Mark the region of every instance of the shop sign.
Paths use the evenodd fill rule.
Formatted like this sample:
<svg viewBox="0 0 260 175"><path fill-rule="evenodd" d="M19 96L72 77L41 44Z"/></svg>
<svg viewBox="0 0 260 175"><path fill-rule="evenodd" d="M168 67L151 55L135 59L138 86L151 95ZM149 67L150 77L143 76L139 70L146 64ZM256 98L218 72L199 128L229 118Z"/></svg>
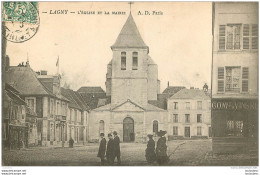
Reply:
<svg viewBox="0 0 260 175"><path fill-rule="evenodd" d="M248 111L253 110L258 110L258 103L255 101L212 101L212 110L250 110Z"/></svg>

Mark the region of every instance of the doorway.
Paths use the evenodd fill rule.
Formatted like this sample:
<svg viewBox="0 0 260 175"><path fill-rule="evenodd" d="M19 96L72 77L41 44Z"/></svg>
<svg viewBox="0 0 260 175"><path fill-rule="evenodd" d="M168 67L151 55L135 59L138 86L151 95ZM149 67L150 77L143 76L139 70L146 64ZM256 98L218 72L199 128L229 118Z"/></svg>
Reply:
<svg viewBox="0 0 260 175"><path fill-rule="evenodd" d="M134 120L132 118L128 117L126 117L123 121L123 141L126 142L133 142L135 140L134 127Z"/></svg>
<svg viewBox="0 0 260 175"><path fill-rule="evenodd" d="M185 137L190 137L190 127L185 127Z"/></svg>

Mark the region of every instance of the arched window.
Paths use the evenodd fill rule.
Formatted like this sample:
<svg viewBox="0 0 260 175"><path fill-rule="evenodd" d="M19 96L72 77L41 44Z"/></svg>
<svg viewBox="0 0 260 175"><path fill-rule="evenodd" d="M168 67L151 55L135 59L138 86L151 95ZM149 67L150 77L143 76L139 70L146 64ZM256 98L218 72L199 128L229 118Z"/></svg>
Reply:
<svg viewBox="0 0 260 175"><path fill-rule="evenodd" d="M104 121L102 120L100 120L99 125L99 133L104 133Z"/></svg>
<svg viewBox="0 0 260 175"><path fill-rule="evenodd" d="M126 70L126 52L121 52L121 70Z"/></svg>
<svg viewBox="0 0 260 175"><path fill-rule="evenodd" d="M154 121L153 122L153 134L154 132L157 136L158 130L158 121L156 120Z"/></svg>
<svg viewBox="0 0 260 175"><path fill-rule="evenodd" d="M133 52L132 58L133 60L132 66L132 70L138 70L138 52Z"/></svg>

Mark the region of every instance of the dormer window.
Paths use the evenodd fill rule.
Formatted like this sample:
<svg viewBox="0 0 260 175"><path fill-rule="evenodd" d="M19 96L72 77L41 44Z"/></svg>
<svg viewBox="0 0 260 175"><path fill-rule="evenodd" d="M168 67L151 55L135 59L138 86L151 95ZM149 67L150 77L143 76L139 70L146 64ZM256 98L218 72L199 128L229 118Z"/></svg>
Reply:
<svg viewBox="0 0 260 175"><path fill-rule="evenodd" d="M126 70L126 52L121 52L121 70Z"/></svg>
<svg viewBox="0 0 260 175"><path fill-rule="evenodd" d="M133 59L132 70L138 70L138 52L133 52L133 56L132 54Z"/></svg>

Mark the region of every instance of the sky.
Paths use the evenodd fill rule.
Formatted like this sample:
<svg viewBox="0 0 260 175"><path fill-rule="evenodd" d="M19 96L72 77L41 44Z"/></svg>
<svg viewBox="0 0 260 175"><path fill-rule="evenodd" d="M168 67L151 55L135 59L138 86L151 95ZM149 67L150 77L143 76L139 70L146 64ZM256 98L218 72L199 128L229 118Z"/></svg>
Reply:
<svg viewBox="0 0 260 175"><path fill-rule="evenodd" d="M56 64L58 56L60 61L60 72L63 78L63 82L69 84L71 89L77 90L82 86L101 86L105 91L105 83L106 79L107 65L112 58L112 52L111 48L120 32L130 12L130 8L128 2L39 2L39 8L40 24L38 32L29 40L22 43L17 43L7 42L6 54L10 57L10 65L15 66L29 59L31 68L36 71L47 70L49 74L55 74L57 70ZM158 77L161 82L161 93L167 86L168 80L171 86L182 86L199 88L201 89L206 82L210 87L211 71L211 59L212 37L211 33L212 17L212 11L211 2L134 2L131 8L131 12L141 35L144 41L149 47L149 54L158 66ZM55 12L55 10L69 10L67 14L49 14ZM95 11L95 14L78 14L79 10L86 11ZM125 12L125 15L112 15L113 10L115 12ZM164 15L152 15L152 11L162 12ZM138 15L139 11L142 13L149 11L151 15ZM97 11L102 11L102 15L97 15ZM105 10L109 15L104 14Z"/></svg>

